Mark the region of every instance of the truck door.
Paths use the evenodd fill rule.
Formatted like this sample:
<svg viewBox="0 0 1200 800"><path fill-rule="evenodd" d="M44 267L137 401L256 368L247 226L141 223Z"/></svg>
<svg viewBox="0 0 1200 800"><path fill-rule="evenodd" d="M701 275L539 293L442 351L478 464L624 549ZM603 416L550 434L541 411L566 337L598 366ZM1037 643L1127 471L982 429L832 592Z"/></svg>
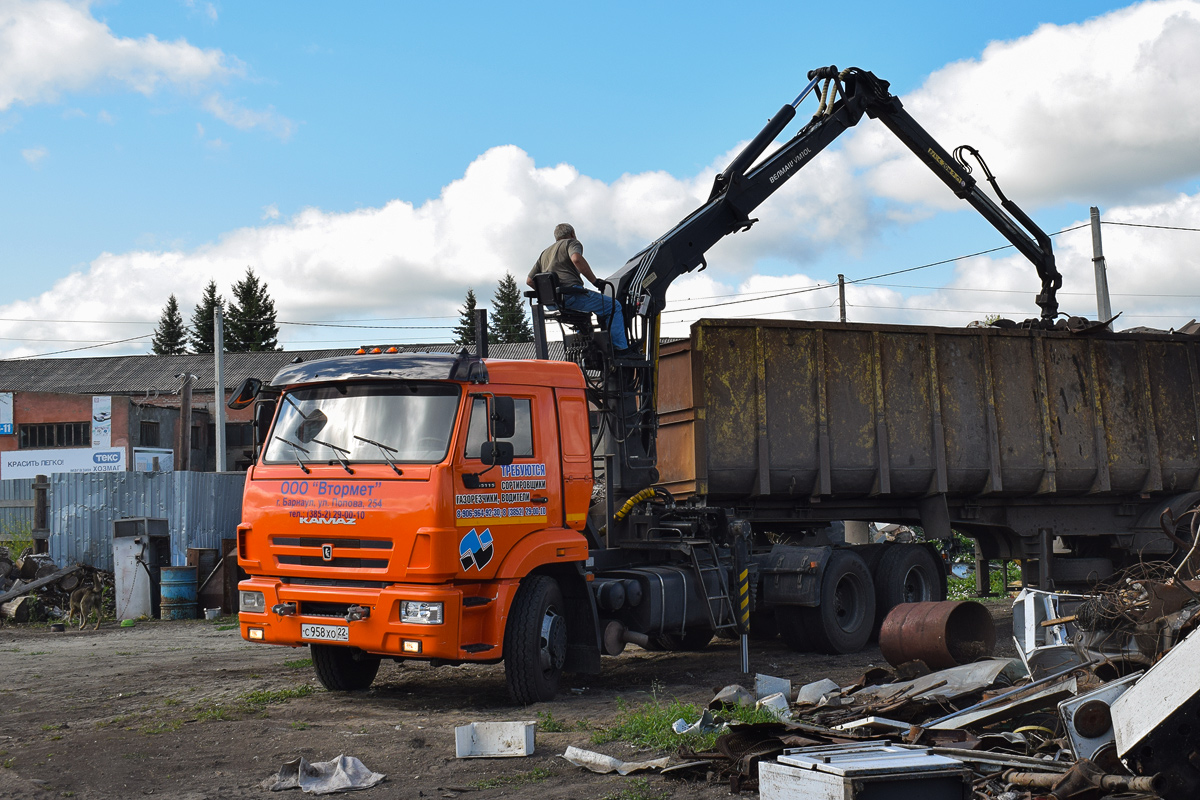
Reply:
<svg viewBox="0 0 1200 800"><path fill-rule="evenodd" d="M565 526L577 530L583 530L591 500L594 478L590 428L587 402L584 393L579 390L560 390L556 392L558 401L559 438L562 457L563 485L563 495Z"/></svg>
<svg viewBox="0 0 1200 800"><path fill-rule="evenodd" d="M513 444L515 461L510 465L492 468L482 475L479 489L466 489L459 474L456 479L455 494L456 525L461 533L460 553L464 571L470 577L491 577L509 549L526 535L549 527L560 528L563 524L562 475L557 437L557 414L551 389L523 389L510 393L496 386L495 395L513 397L516 421L514 436L503 440ZM479 460L480 447L486 439L486 404L484 398L474 398L464 448L464 469L469 472L483 472L484 468Z"/></svg>

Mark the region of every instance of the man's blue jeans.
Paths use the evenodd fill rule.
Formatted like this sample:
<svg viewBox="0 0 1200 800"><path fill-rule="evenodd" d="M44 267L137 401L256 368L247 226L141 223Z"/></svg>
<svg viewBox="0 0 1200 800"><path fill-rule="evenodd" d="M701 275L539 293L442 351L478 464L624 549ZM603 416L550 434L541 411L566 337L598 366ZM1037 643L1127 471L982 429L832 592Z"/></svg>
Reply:
<svg viewBox="0 0 1200 800"><path fill-rule="evenodd" d="M612 345L615 350L624 350L628 346L625 334L622 307L611 298L593 291L585 290L573 292L563 292L563 303L569 309L596 314L601 323L610 333Z"/></svg>

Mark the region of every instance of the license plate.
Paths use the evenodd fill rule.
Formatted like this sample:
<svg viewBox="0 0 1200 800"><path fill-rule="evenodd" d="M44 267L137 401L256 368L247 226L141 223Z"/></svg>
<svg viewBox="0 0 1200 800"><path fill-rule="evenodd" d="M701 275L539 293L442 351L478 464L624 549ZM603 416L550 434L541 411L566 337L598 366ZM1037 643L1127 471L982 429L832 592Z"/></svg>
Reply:
<svg viewBox="0 0 1200 800"><path fill-rule="evenodd" d="M301 624L301 638L306 640L348 642L348 626L310 624Z"/></svg>

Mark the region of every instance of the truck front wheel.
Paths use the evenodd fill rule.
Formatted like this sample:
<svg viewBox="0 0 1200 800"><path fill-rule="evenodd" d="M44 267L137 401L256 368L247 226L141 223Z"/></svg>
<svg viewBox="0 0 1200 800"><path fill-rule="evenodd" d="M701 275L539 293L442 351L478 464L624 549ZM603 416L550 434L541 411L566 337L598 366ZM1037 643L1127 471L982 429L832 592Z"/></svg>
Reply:
<svg viewBox="0 0 1200 800"><path fill-rule="evenodd" d="M802 608L802 615L815 649L826 654L842 654L860 651L866 644L872 631L876 605L874 588L868 567L860 556L850 550L833 550L822 576L818 607Z"/></svg>
<svg viewBox="0 0 1200 800"><path fill-rule="evenodd" d="M555 697L566 656L568 638L564 604L560 588L554 579L543 574L525 579L519 588L511 609L505 636L505 669L508 688L513 700L522 705L551 700Z"/></svg>
<svg viewBox="0 0 1200 800"><path fill-rule="evenodd" d="M376 677L381 661L381 656L364 653L355 648L332 645L310 644L310 650L315 672L322 685L329 691L357 691L367 689Z"/></svg>

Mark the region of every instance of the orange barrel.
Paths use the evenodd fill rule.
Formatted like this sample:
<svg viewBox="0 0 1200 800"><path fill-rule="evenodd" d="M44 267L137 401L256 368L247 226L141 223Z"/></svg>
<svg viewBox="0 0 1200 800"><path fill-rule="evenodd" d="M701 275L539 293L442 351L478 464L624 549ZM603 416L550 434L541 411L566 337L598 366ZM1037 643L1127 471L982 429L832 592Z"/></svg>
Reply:
<svg viewBox="0 0 1200 800"><path fill-rule="evenodd" d="M993 654L996 641L995 627L991 614L984 605L973 601L943 601L898 604L888 615L882 625L879 637L880 648L887 661L894 666L918 659L924 661L933 671L973 662Z"/></svg>

